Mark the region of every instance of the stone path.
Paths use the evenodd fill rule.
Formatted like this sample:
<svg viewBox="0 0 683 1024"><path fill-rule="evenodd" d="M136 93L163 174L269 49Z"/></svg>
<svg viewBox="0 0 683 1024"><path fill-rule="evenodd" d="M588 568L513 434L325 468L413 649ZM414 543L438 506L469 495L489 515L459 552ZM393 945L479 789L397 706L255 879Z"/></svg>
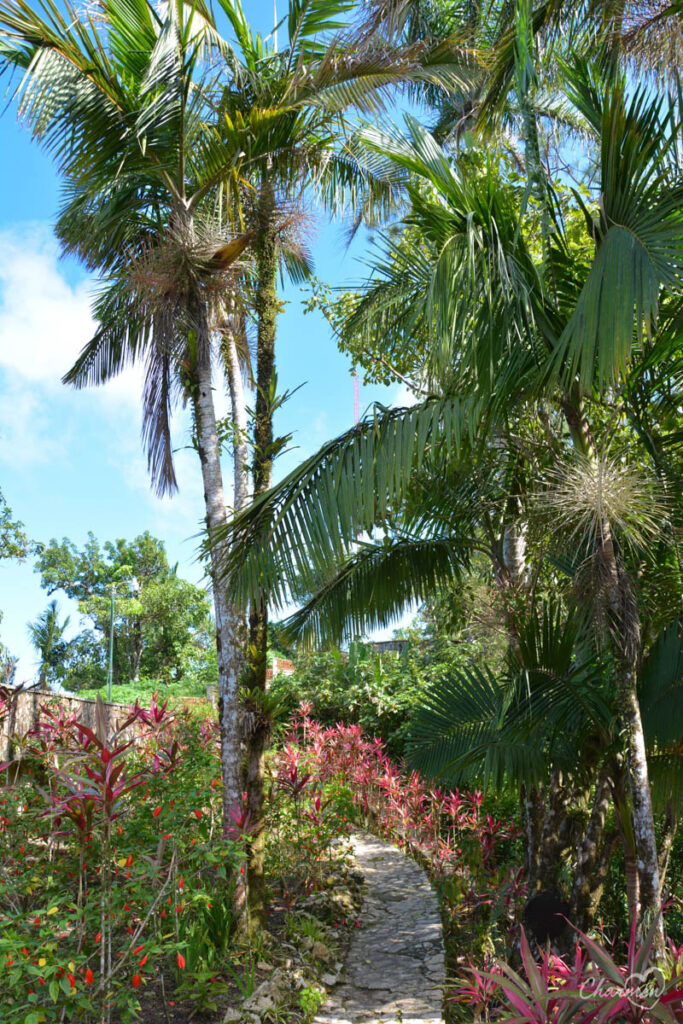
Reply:
<svg viewBox="0 0 683 1024"><path fill-rule="evenodd" d="M361 918L361 927L353 936L343 980L334 987L315 1019L314 1024L362 1024L372 1021L439 1024L442 1018L441 1003L445 972L442 930L437 900L422 870L395 847L368 835L360 834L353 838L354 853L367 885Z"/></svg>

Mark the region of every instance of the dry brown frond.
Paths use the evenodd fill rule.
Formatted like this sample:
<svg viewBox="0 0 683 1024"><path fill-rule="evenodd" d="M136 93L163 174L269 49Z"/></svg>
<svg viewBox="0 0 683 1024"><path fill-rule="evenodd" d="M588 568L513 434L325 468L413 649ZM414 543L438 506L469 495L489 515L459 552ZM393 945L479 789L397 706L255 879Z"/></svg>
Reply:
<svg viewBox="0 0 683 1024"><path fill-rule="evenodd" d="M144 295L147 305L167 308L177 303L184 303L188 295L202 292L208 301L212 295L225 294L243 269L240 259L256 232L252 229L232 238L226 238L225 232L211 222L195 223L191 231L180 225L167 231L162 239L150 240L143 249L131 254L127 276L130 285L137 292Z"/></svg>
<svg viewBox="0 0 683 1024"><path fill-rule="evenodd" d="M683 24L679 13L668 0L631 0L625 7L622 29L622 41L625 54L642 67L646 67L660 84L675 84L683 59Z"/></svg>

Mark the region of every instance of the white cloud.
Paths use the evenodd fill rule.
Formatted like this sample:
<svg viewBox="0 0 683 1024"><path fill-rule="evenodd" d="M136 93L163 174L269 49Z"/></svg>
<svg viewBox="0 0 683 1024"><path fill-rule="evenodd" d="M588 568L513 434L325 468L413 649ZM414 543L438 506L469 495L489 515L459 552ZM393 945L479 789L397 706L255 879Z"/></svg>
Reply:
<svg viewBox="0 0 683 1024"><path fill-rule="evenodd" d="M69 394L60 380L96 329L91 314L92 282L88 278L75 285L67 281L65 265L60 263L58 246L48 227L40 224L26 224L0 233L0 444L0 461L15 468L66 456L72 438L73 426L69 417L58 418L59 402ZM141 373L137 368L127 370L104 387L82 394L72 408L106 413L118 430L128 433L133 425L138 436L138 417L132 413L139 408Z"/></svg>
<svg viewBox="0 0 683 1024"><path fill-rule="evenodd" d="M62 375L71 365L82 347L94 332L87 282L74 286L69 285L60 271L57 245L46 228L39 225L30 225L23 229L0 233L0 366L29 380L58 384Z"/></svg>
<svg viewBox="0 0 683 1024"><path fill-rule="evenodd" d="M27 388L16 376L5 376L0 385L0 461L12 468L19 469L30 464L43 463L59 456L63 448L63 439L58 439L51 427L47 404L42 398L38 387Z"/></svg>
<svg viewBox="0 0 683 1024"><path fill-rule="evenodd" d="M96 326L91 314L93 282L89 277L76 284L70 284L65 275L65 265L60 263L58 245L47 225L28 224L0 233L0 366L9 374L56 389L62 389L61 378L73 363L83 347L94 334ZM97 392L107 398L139 400L141 370L128 369Z"/></svg>
<svg viewBox="0 0 683 1024"><path fill-rule="evenodd" d="M391 404L395 407L409 407L419 403L420 399L405 383L400 383L397 387L392 399Z"/></svg>

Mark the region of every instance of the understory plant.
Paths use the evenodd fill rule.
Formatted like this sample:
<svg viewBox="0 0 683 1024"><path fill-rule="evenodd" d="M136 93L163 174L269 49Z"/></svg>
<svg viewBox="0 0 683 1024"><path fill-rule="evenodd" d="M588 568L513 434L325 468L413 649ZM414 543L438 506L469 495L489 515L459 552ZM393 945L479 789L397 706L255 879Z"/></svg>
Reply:
<svg viewBox="0 0 683 1024"><path fill-rule="evenodd" d="M53 703L41 707L37 725L25 737L15 737L22 757L4 766L0 805L0 1017L8 1024L50 1024L54 1021L124 1022L142 1019L146 998L169 1008L178 998L213 1007L230 946L231 916L226 914L244 856L244 839L223 834L221 818L221 785L215 729L196 712L174 711L154 698L146 708L136 704L113 725L99 700L93 725Z"/></svg>
<svg viewBox="0 0 683 1024"><path fill-rule="evenodd" d="M482 969L472 967L455 993L454 1001L470 1006L477 1021L495 1020L504 1024L591 1024L595 1021L601 1024L679 1024L683 1017L683 978L681 974L681 950L672 949L666 963L655 963L653 953L656 921L642 943L637 943L637 923L634 918L624 964L620 962L600 944L579 930L572 958L555 955L548 949L534 954L523 928L520 936L521 972L514 971L507 962L498 960Z"/></svg>
<svg viewBox="0 0 683 1024"><path fill-rule="evenodd" d="M292 719L292 728L282 749L279 776L283 783L299 790L299 801L307 790L311 793L326 787L331 800L341 801L348 817L395 843L423 865L439 889L448 919L468 920L474 929L495 923L500 945L510 946L520 903L527 892L522 872L511 864L519 862L519 832L514 822L488 812L484 795L479 791L447 791L428 782L417 771L406 772L391 760L381 739L366 739L360 726L339 724L325 729L310 716L311 706L304 701Z"/></svg>

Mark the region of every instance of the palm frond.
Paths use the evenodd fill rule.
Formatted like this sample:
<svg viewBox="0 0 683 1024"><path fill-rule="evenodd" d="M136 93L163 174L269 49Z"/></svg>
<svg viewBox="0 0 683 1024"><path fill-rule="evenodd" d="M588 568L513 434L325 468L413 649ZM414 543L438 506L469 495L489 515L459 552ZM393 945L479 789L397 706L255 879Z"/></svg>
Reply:
<svg viewBox="0 0 683 1024"><path fill-rule="evenodd" d="M648 745L683 744L683 624L679 618L664 628L645 659L639 674L639 697L644 730Z"/></svg>
<svg viewBox="0 0 683 1024"><path fill-rule="evenodd" d="M441 587L453 587L469 555L466 547L447 538L400 537L383 543L362 543L334 573L317 588L313 596L283 624L289 636L305 645L350 639L390 625L407 609L429 598Z"/></svg>
<svg viewBox="0 0 683 1024"><path fill-rule="evenodd" d="M412 728L407 750L407 762L429 778L437 778L445 784L461 784L475 779L480 782L489 781L501 785L506 777L537 778L544 775L547 767L546 754L541 745L530 743L527 730L510 728L503 733L501 726L510 693L509 686L499 682L488 667L472 664L438 681L424 697Z"/></svg>
<svg viewBox="0 0 683 1024"><path fill-rule="evenodd" d="M231 556L222 571L234 600L246 603L265 590L276 608L286 605L292 581L311 581L310 590L332 565L341 563L359 535L382 525L406 494L412 476L430 449L442 443L457 453L462 439L470 430L467 405L455 398L432 400L411 408L388 410L378 406L355 428L328 443L233 520L229 528Z"/></svg>
<svg viewBox="0 0 683 1024"><path fill-rule="evenodd" d="M549 360L549 377L568 383L576 378L585 393L594 386L612 385L627 371L634 343L640 345L653 334L658 317L661 288L679 291L683 274L683 181L666 163L679 131L662 97L652 99L645 89L638 90L629 103L622 82L608 87L601 113L601 211L598 221L585 209L586 219L591 222L598 250L575 309Z"/></svg>

